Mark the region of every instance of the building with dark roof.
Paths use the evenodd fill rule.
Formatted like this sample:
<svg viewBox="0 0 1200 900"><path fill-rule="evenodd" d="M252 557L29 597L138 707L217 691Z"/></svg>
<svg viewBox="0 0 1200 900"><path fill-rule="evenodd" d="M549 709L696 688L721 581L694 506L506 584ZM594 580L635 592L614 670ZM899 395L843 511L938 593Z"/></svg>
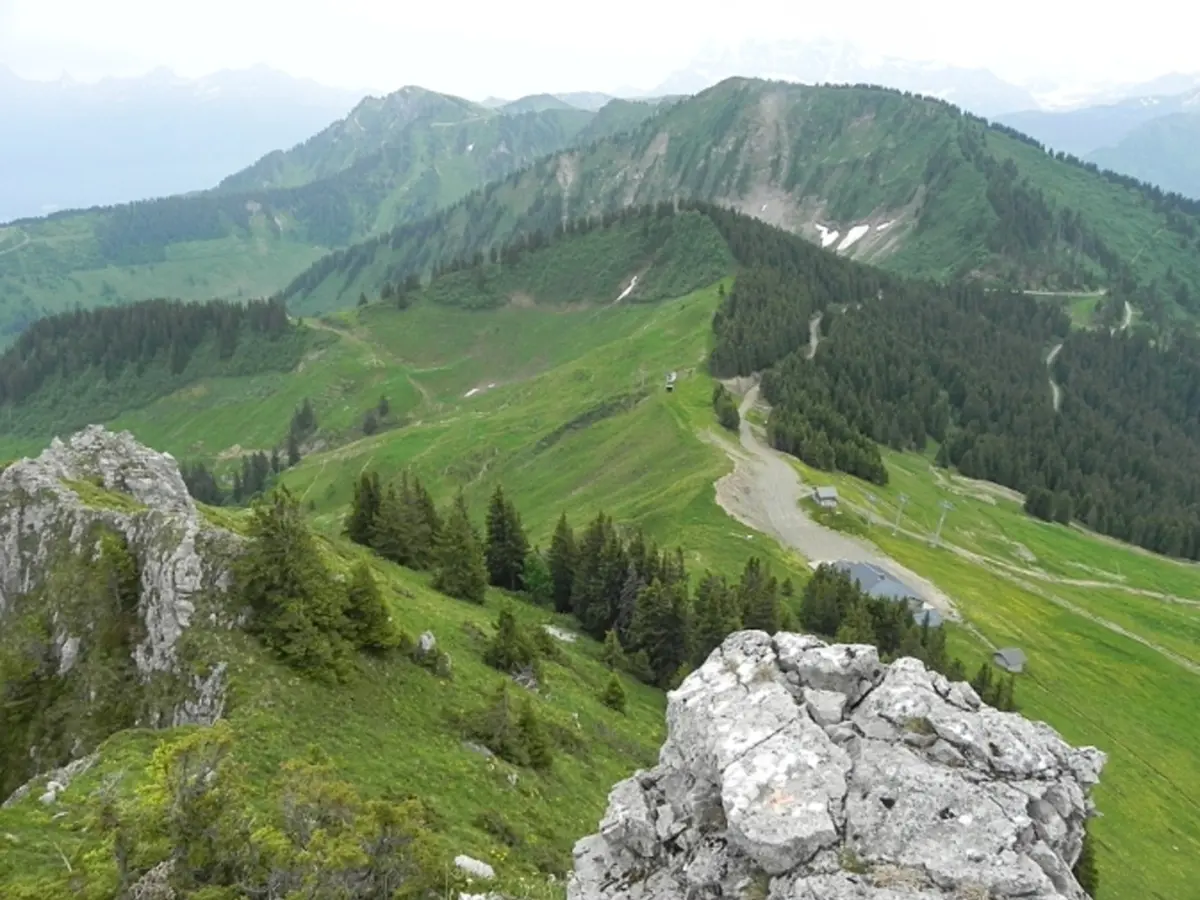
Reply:
<svg viewBox="0 0 1200 900"><path fill-rule="evenodd" d="M921 625L928 623L929 627L939 627L943 622L943 618L938 611L926 607L920 597L919 592L900 581L881 568L871 563L840 561L832 564L838 569L848 575L864 593L873 598L894 602L907 604L912 612L916 622Z"/></svg>

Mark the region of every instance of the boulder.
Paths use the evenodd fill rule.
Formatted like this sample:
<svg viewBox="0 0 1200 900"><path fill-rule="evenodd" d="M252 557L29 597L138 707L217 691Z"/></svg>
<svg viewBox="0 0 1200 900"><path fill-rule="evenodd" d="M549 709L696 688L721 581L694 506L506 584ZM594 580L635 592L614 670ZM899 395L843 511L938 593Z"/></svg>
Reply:
<svg viewBox="0 0 1200 900"><path fill-rule="evenodd" d="M495 872L492 866L487 863L465 855L457 855L454 861L456 867L461 871L472 877L487 880L495 879Z"/></svg>
<svg viewBox="0 0 1200 900"><path fill-rule="evenodd" d="M577 842L568 900L664 900L759 893L769 900L931 900L968 897L1085 900L1070 871L1080 851L1084 821L1095 811L1088 796L1106 760L1096 748L1073 748L1048 726L983 705L967 684L953 684L913 659L883 665L873 647L827 644L811 636L748 631L732 635L668 697L668 735L656 766L614 786L598 833Z"/></svg>

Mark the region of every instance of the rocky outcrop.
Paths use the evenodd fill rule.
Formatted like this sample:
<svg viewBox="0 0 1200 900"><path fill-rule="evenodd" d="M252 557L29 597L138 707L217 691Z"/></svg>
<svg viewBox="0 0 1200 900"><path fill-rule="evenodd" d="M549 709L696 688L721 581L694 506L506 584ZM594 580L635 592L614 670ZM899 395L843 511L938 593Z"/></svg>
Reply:
<svg viewBox="0 0 1200 900"><path fill-rule="evenodd" d="M32 728L44 745L28 748L35 772L88 752L113 724L157 727L189 723L212 723L224 710L226 666L188 640L198 622L208 629L228 623L222 598L239 539L225 531L209 526L190 497L174 458L145 448L127 433L116 434L94 425L64 442L56 439L39 458L18 461L0 472L0 654L24 654L28 669L51 673L65 685L55 690L60 733L47 737L45 728Z"/></svg>
<svg viewBox="0 0 1200 900"><path fill-rule="evenodd" d="M1097 783L1106 756L1094 748L1071 748L1049 726L985 706L967 684L952 683L910 658L883 666L872 646L828 645L811 636L747 631L734 634L668 698L668 736L657 767L616 785L598 833L577 843L568 900L661 900L754 896L776 900L901 900L907 898L1082 900L1085 896L1070 872L1081 849L1083 822L1093 811L1088 791Z"/></svg>

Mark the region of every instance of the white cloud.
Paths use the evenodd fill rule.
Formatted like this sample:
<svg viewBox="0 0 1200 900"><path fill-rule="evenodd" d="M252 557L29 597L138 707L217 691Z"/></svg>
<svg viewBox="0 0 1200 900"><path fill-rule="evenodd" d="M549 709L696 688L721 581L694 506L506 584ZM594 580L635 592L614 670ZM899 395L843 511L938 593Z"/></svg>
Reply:
<svg viewBox="0 0 1200 900"><path fill-rule="evenodd" d="M990 68L1014 81L1050 76L1096 81L1136 80L1200 65L1193 46L1200 15L1192 5L1169 0L1146 0L1135 9L1109 13L1087 0L1010 0L1000 8L935 0L901 4L888 0L861 0L852 6L801 0L702 0L664 3L651 0L612 0L584 6L553 0L518 0L510 5L478 0L443 3L381 0L108 0L0 0L0 60L24 74L50 78L65 70L86 80L108 74L129 74L162 64L191 77L219 69L263 63L333 84L389 90L409 82L470 96L584 88L613 89L624 85L651 86L688 61L703 43L728 44L744 40L828 37L851 40L873 52Z"/></svg>

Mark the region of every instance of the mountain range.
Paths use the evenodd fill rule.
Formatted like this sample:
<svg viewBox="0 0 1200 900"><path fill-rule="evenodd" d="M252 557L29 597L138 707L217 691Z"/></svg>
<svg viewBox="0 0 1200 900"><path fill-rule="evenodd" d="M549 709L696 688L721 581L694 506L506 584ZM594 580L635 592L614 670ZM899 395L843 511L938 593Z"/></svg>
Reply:
<svg viewBox="0 0 1200 900"><path fill-rule="evenodd" d="M362 97L362 93L330 88L262 67L239 71L226 71L198 79L182 79L162 68L135 79L107 79L94 84L26 81L0 68L0 115L5 123L6 138L0 142L0 222L41 215L59 209L92 207L206 189L270 151L301 141L344 114Z"/></svg>
<svg viewBox="0 0 1200 900"><path fill-rule="evenodd" d="M1193 87L1185 92L1171 95L1142 95L1107 104L1066 111L1032 110L1001 116L998 120L1035 138L1054 150L1062 151L1093 161L1101 166L1193 198L1200 198L1200 180L1194 140L1200 129L1200 87Z"/></svg>
<svg viewBox="0 0 1200 900"><path fill-rule="evenodd" d="M666 860L704 894L757 898L839 882L851 894L1130 899L1189 896L1200 851L1200 657L1192 599L1200 593L1199 422L1200 204L1110 172L940 100L892 89L729 78L692 96L652 103L613 99L594 112L549 94L485 105L412 87L362 103L303 142L270 153L202 193L20 220L0 232L0 474L0 896L149 898L494 896L560 900L573 863L591 884L608 868L572 846L594 827L619 779L603 839L643 855L621 890L654 894ZM772 689L770 735L749 751L760 763L787 738L780 790L748 813L752 845L711 793L707 758L671 769L692 729L678 713L725 676ZM766 796L733 745L724 784ZM809 787L808 745L850 774ZM928 757L952 792L896 777ZM780 875L815 840L814 879ZM994 784L1008 811L976 803L979 775ZM1068 760L1048 731L1095 746ZM896 591L877 594L856 573L889 573ZM671 738L653 771L669 690ZM816 486L836 488L836 507L813 503ZM797 789L822 800L792 815Z"/></svg>

